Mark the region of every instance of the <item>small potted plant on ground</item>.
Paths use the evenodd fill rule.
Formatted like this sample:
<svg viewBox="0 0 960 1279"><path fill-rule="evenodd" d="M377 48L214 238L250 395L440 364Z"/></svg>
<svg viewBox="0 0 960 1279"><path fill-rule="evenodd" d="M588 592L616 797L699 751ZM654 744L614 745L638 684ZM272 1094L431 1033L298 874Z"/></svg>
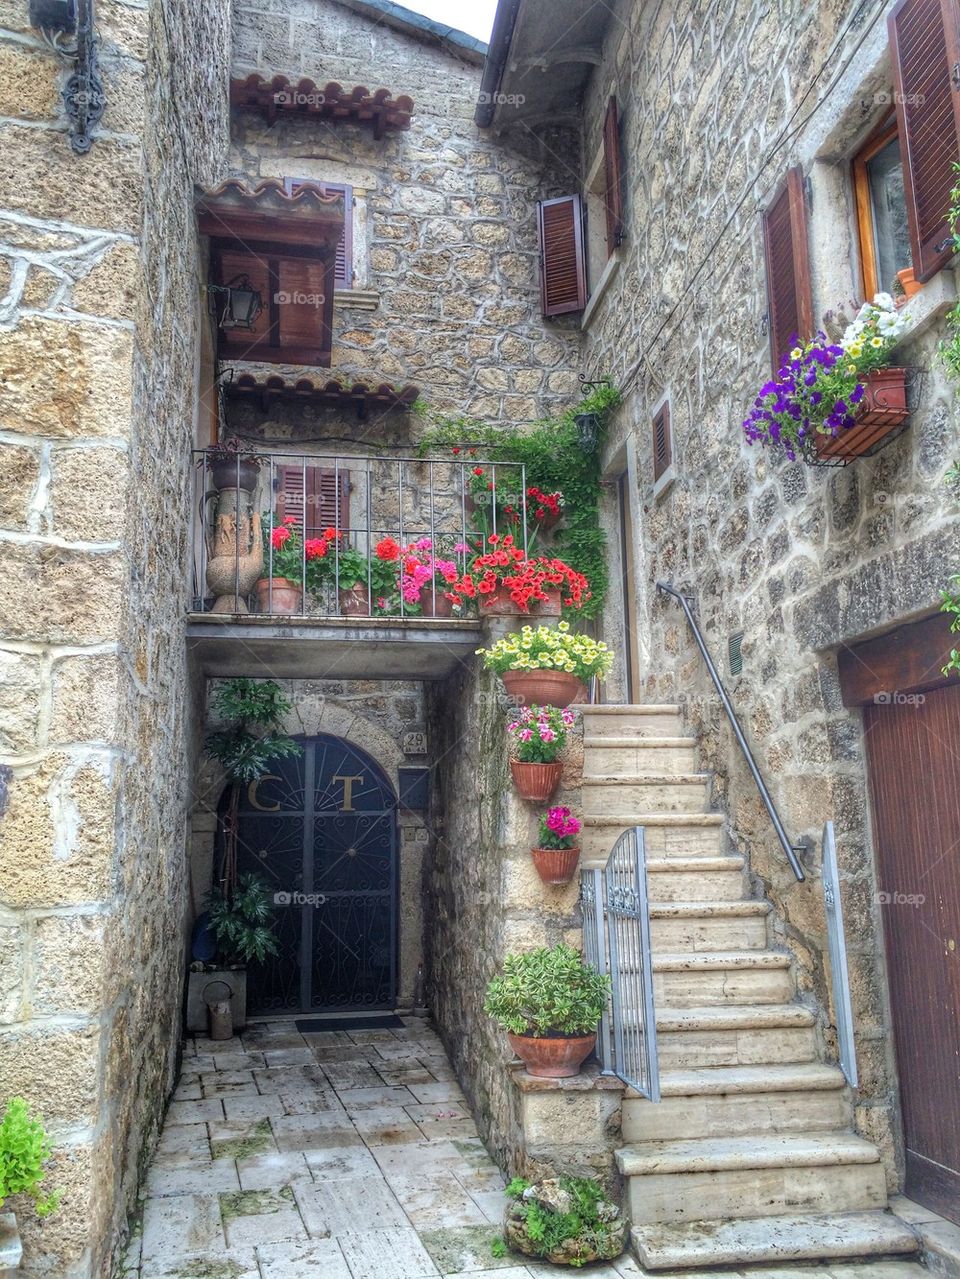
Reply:
<svg viewBox="0 0 960 1279"><path fill-rule="evenodd" d="M905 368L888 367L891 353L907 324L889 294L878 294L872 303L865 303L835 342L822 331L811 341L797 343L782 359L776 378L763 386L743 427L747 440L781 447L791 460L799 456L812 465L834 465L871 455L898 434L908 420Z"/></svg>
<svg viewBox="0 0 960 1279"><path fill-rule="evenodd" d="M51 1152L48 1138L42 1123L31 1115L26 1100L15 1096L8 1101L0 1126L0 1210L9 1198L21 1195L32 1197L37 1215L42 1218L55 1211L60 1197L60 1191L45 1192L41 1189ZM21 1261L22 1249L15 1213L0 1211L0 1271L11 1274L17 1271Z"/></svg>
<svg viewBox="0 0 960 1279"><path fill-rule="evenodd" d="M554 806L540 816L538 845L530 850L533 862L542 881L549 885L559 885L569 883L576 870L580 853L577 837L581 830L581 823L566 806Z"/></svg>
<svg viewBox="0 0 960 1279"><path fill-rule="evenodd" d="M562 766L559 757L565 745L567 732L574 722L573 712L566 708L526 706L518 710L508 724L507 731L516 755L509 760L515 786L521 797L528 800L542 802L549 799L560 780Z"/></svg>
<svg viewBox="0 0 960 1279"><path fill-rule="evenodd" d="M569 623L562 621L556 626L523 626L519 632L502 637L487 648L478 651L486 667L499 673L507 691L518 703L562 707L587 699L586 682L593 676L604 677L612 667L613 655L605 643L571 631Z"/></svg>
<svg viewBox="0 0 960 1279"><path fill-rule="evenodd" d="M602 1186L591 1178L560 1176L532 1184L523 1178L514 1178L505 1189L508 1200L504 1230L506 1245L525 1256L545 1259L551 1263L578 1268L596 1261L608 1261L620 1256L626 1246L627 1224L618 1206L606 1196Z"/></svg>
<svg viewBox="0 0 960 1279"><path fill-rule="evenodd" d="M524 1063L529 1074L539 1077L558 1078L575 1076L595 1046L597 1025L608 1004L609 979L584 962L576 950L563 943L551 948L544 947L523 953L506 955L500 974L492 979L486 991L485 1011L507 1031L511 1047Z"/></svg>

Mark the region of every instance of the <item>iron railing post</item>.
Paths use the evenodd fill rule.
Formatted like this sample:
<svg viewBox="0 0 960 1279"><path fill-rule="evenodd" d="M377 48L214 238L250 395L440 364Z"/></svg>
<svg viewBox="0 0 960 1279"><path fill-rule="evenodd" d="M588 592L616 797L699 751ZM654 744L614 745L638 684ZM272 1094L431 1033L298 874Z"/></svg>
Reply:
<svg viewBox="0 0 960 1279"><path fill-rule="evenodd" d="M828 821L824 826L822 852L822 879L838 1043L839 1064L850 1087L857 1087L858 1077L853 1016L842 907L840 879L833 821Z"/></svg>

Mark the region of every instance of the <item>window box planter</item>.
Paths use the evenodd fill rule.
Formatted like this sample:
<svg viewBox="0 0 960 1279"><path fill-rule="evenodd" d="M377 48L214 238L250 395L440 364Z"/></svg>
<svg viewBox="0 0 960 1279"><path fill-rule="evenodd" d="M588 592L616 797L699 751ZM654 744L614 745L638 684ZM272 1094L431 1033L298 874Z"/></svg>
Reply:
<svg viewBox="0 0 960 1279"><path fill-rule="evenodd" d="M560 709L586 699L586 687L580 679L566 672L549 670L531 671L504 671L501 676L506 692L520 705L552 706Z"/></svg>
<svg viewBox="0 0 960 1279"><path fill-rule="evenodd" d="M806 460L813 465L845 465L860 458L872 456L900 435L909 424L909 410L907 406L906 378L907 370L901 367L875 369L866 377L864 397L858 409L856 426L838 432L837 436L816 434Z"/></svg>
<svg viewBox="0 0 960 1279"><path fill-rule="evenodd" d="M576 872L580 855L580 848L576 846L571 848L549 848L535 847L531 849L531 856L535 867L542 882L547 885L563 885L569 883Z"/></svg>
<svg viewBox="0 0 960 1279"><path fill-rule="evenodd" d="M555 1078L566 1078L578 1075L582 1064L594 1049L597 1037L595 1033L582 1036L559 1037L520 1035L508 1032L508 1040L513 1051L524 1063L528 1074L536 1077Z"/></svg>
<svg viewBox="0 0 960 1279"><path fill-rule="evenodd" d="M301 586L287 578L275 577L271 578L260 578L255 585L258 602L258 611L262 613L283 614L293 614L301 612L303 593Z"/></svg>
<svg viewBox="0 0 960 1279"><path fill-rule="evenodd" d="M562 770L562 762L542 763L534 763L511 760L510 765L515 787L522 798L537 802L544 802L550 798L560 781Z"/></svg>

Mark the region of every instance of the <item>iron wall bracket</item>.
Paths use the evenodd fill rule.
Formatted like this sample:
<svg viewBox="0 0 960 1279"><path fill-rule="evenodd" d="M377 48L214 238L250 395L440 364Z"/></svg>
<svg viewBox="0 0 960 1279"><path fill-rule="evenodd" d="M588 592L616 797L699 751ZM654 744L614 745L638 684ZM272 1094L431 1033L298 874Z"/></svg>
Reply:
<svg viewBox="0 0 960 1279"><path fill-rule="evenodd" d="M99 74L97 55L98 38L95 31L94 0L70 0L70 3L57 5L48 0L33 0L30 17L47 42L64 62L71 64L72 68L62 94L64 105L70 124L70 145L77 154L85 154L90 151L93 140L92 133L103 116L105 105L104 86ZM63 37L69 34L75 36L72 47L64 44Z"/></svg>

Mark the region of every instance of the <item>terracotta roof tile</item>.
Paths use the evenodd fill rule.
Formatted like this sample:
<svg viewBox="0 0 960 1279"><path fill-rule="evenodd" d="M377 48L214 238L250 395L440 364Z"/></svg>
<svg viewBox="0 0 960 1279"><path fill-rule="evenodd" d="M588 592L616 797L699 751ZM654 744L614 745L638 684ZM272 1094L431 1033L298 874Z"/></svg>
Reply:
<svg viewBox="0 0 960 1279"><path fill-rule="evenodd" d="M354 406L363 411L369 408L394 409L409 408L419 396L419 387L409 384L399 387L384 382L344 381L333 379L322 381L304 377L294 381L275 375L265 376L246 373L224 384L225 393L231 398L258 400L265 404L274 399L308 402L330 406Z"/></svg>
<svg viewBox="0 0 960 1279"><path fill-rule="evenodd" d="M334 81L322 86L307 78L294 82L284 75L278 75L269 80L254 72L245 79L232 79L230 93L232 105L259 108L272 121L281 112L290 112L332 120L348 120L359 123L371 123L376 137L382 137L386 131L408 129L414 106L413 100L405 94L393 99L390 89L382 88L372 91L361 85L348 90Z"/></svg>

